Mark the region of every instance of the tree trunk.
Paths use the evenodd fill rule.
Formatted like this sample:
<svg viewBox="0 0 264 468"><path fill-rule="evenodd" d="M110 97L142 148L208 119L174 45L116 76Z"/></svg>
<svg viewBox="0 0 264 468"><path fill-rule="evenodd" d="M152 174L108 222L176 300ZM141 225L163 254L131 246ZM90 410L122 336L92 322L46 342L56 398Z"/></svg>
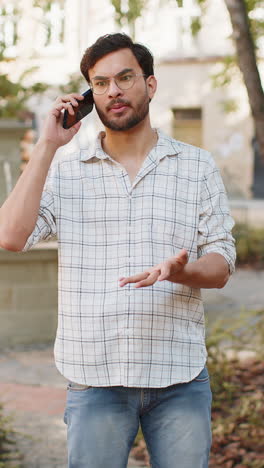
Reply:
<svg viewBox="0 0 264 468"><path fill-rule="evenodd" d="M261 157L264 163L264 94L257 65L255 50L244 0L224 0L229 13L233 29L233 37L235 42L239 67L242 73L249 98L249 102L254 122L255 130L255 134L260 151Z"/></svg>

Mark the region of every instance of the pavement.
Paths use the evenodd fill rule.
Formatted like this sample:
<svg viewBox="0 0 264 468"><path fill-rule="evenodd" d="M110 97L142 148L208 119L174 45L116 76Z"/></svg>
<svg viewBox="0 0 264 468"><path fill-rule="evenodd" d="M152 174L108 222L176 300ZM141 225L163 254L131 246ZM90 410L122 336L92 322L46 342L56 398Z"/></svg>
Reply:
<svg viewBox="0 0 264 468"><path fill-rule="evenodd" d="M63 417L66 398L66 390L67 382L55 367L53 356L53 347L40 344L34 347L6 349L0 353L0 400L4 405L5 413L13 418L12 426L17 432L16 437L19 450L23 456L23 464L25 468L67 468L66 426L63 421ZM246 309L252 309L256 310L264 308L264 271L256 271L238 270L222 290L204 290L203 295L206 313L211 321L219 317L224 317L237 314ZM128 468L136 468L145 466L130 457Z"/></svg>
<svg viewBox="0 0 264 468"><path fill-rule="evenodd" d="M28 349L19 349L7 350L1 354L0 359L1 380L0 385L0 401L3 403L6 415L12 416L12 426L15 430L18 450L22 454L23 467L28 468L67 468L67 450L66 441L67 437L66 426L63 419L66 396L67 381L60 374L55 366L53 356L53 347L43 345L38 348ZM138 462L130 457L128 468L145 467L142 463Z"/></svg>

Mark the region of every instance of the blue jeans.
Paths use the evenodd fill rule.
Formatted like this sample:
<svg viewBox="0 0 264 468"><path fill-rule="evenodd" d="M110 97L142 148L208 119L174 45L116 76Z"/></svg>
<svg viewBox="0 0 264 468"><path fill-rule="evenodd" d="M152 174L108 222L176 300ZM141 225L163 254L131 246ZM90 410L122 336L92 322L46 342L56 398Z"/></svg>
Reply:
<svg viewBox="0 0 264 468"><path fill-rule="evenodd" d="M87 387L72 383L68 385L67 400L64 420L68 427L68 468L126 468L130 449L137 434L140 423L150 456L152 468L207 468L211 442L211 392L208 373L205 367L200 374L190 383L178 384L165 388L152 388L100 387Z"/></svg>

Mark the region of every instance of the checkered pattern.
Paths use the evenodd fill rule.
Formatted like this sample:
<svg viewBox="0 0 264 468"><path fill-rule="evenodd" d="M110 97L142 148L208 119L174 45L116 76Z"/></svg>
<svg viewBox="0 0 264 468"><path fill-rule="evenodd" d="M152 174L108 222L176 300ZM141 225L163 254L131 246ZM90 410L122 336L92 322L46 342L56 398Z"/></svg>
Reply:
<svg viewBox="0 0 264 468"><path fill-rule="evenodd" d="M191 262L210 252L218 252L227 260L231 273L234 268L235 254L234 241L230 232L233 226L233 221L229 214L226 194L218 169L209 153L193 146L178 142L158 131L158 142L148 155L132 185L124 168L108 156L101 147L101 133L93 146L52 164L43 193L37 223L23 250L27 250L37 242L57 234L59 257L59 312L55 351L56 366L65 377L75 382L94 386L165 387L176 383L190 381L201 371L205 363L207 354L204 341L204 314L200 290L167 281L159 282L150 287L137 289L131 284L120 289L117 278L141 272L186 248Z"/></svg>

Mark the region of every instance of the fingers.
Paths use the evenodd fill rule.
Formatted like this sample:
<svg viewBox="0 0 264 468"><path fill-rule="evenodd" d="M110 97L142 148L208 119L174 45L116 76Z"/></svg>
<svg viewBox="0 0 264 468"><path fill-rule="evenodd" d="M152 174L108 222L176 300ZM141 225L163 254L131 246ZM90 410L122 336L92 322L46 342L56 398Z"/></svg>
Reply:
<svg viewBox="0 0 264 468"><path fill-rule="evenodd" d="M136 283L135 288L145 287L153 285L157 281L163 281L170 278L172 274L176 274L183 270L184 266L188 263L188 253L186 249L182 249L176 256L170 258L159 264L154 267L152 267L148 270L139 274L129 277L120 277L119 282L120 288L130 283Z"/></svg>
<svg viewBox="0 0 264 468"><path fill-rule="evenodd" d="M134 283L138 282L147 278L149 274L149 272L144 272L130 277L124 278L125 277L119 278L120 283L120 287L122 287L129 283Z"/></svg>
<svg viewBox="0 0 264 468"><path fill-rule="evenodd" d="M72 102L76 101L78 105L78 100L80 100L84 99L84 96L82 94L78 93L72 93L67 95L61 96L60 96L55 100L58 102Z"/></svg>
<svg viewBox="0 0 264 468"><path fill-rule="evenodd" d="M135 288L151 286L152 285L156 282L158 277L160 273L160 270L155 270L153 271L147 271L130 277L126 278L123 277L119 278L119 286L122 287L129 283L136 283Z"/></svg>
<svg viewBox="0 0 264 468"><path fill-rule="evenodd" d="M188 253L186 249L182 249L179 253L175 258L175 260L179 263L180 263L184 266L188 261Z"/></svg>
<svg viewBox="0 0 264 468"><path fill-rule="evenodd" d="M171 264L168 262L164 262L164 263L161 267L159 276L158 277L158 281L162 281L166 279L170 276L171 272Z"/></svg>
<svg viewBox="0 0 264 468"><path fill-rule="evenodd" d="M75 107L79 105L78 101L83 100L84 96L78 93L73 93L68 95L62 96L57 98L54 105L54 115L58 116L62 110L66 110L70 113L69 114L73 115L74 113L73 107Z"/></svg>
<svg viewBox="0 0 264 468"><path fill-rule="evenodd" d="M157 280L160 273L160 271L154 271L148 275L147 279L142 280L138 282L135 284L135 288L145 287L153 285Z"/></svg>

